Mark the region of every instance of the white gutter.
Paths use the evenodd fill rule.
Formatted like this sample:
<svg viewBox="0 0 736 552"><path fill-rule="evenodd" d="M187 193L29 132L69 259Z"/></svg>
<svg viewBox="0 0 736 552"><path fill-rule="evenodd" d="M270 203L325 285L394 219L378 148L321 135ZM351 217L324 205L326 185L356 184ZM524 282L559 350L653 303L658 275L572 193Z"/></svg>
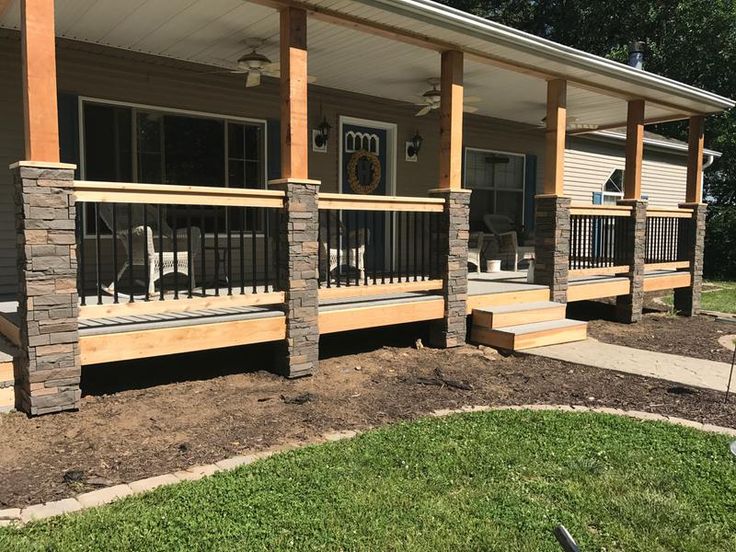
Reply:
<svg viewBox="0 0 736 552"><path fill-rule="evenodd" d="M676 143L645 137L644 140L644 144L663 149L667 149L685 153L689 152L689 148L688 144L680 143ZM587 135L587 137L591 138L595 137L613 139L619 141L626 141L626 135L605 130L595 131ZM722 153L714 150L708 150L704 150L704 155L714 159L722 157ZM586 135L579 135L580 138L586 137Z"/></svg>
<svg viewBox="0 0 736 552"><path fill-rule="evenodd" d="M710 154L706 154L707 159L703 165L703 171L704 171L710 167L715 162L716 156L717 155ZM720 153L719 152L718 157L720 157Z"/></svg>
<svg viewBox="0 0 736 552"><path fill-rule="evenodd" d="M429 0L355 0L361 3L386 11L420 20L450 30L487 41L500 44L557 62L640 86L677 96L682 99L707 105L711 111L723 111L736 106L736 102L730 99L674 80L635 69L626 65L544 39Z"/></svg>

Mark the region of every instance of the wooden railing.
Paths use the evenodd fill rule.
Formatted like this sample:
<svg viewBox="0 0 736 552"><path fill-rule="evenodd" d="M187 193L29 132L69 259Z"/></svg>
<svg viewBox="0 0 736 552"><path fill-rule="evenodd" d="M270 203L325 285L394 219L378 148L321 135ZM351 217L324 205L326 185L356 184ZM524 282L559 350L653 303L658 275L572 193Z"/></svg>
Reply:
<svg viewBox="0 0 736 552"><path fill-rule="evenodd" d="M569 268L571 275L615 274L629 271L629 267L626 261L628 245L626 239L630 229L632 208L628 206L615 206L573 205L570 210L570 226L571 230Z"/></svg>
<svg viewBox="0 0 736 552"><path fill-rule="evenodd" d="M284 203L284 193L280 191L79 181L74 183L74 194L77 206L78 288L81 318L166 311L188 311L215 308L282 303L285 295L278 289L276 269L279 261L279 219Z"/></svg>
<svg viewBox="0 0 736 552"><path fill-rule="evenodd" d="M647 212L645 258L646 269L671 269L686 268L690 265L686 259L688 255L687 250L691 234L694 230L692 221L693 213L692 209L672 209L648 207Z"/></svg>
<svg viewBox="0 0 736 552"><path fill-rule="evenodd" d="M406 291L426 291L440 289L443 281L439 278L440 240L439 216L444 209L444 198L389 197L347 194L319 193L319 274L320 298L342 297Z"/></svg>

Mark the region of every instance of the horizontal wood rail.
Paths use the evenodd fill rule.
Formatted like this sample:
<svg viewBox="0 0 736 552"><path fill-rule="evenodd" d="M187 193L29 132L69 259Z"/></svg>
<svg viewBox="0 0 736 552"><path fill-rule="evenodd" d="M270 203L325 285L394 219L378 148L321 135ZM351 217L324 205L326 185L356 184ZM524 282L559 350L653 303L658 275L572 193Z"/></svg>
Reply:
<svg viewBox="0 0 736 552"><path fill-rule="evenodd" d="M320 300L339 299L356 297L365 297L379 295L384 295L441 290L443 286L443 281L437 279L413 282L403 282L399 283L362 286L322 288L318 291Z"/></svg>
<svg viewBox="0 0 736 552"><path fill-rule="evenodd" d="M361 210L395 212L433 212L438 213L443 212L445 199L441 198L426 198L395 196L381 196L329 193L320 193L318 205L321 210Z"/></svg>
<svg viewBox="0 0 736 552"><path fill-rule="evenodd" d="M631 216L632 210L632 206L604 205L589 205L573 204L570 208L570 215L603 216L613 216L624 217Z"/></svg>
<svg viewBox="0 0 736 552"><path fill-rule="evenodd" d="M672 270L687 269L691 266L689 261L679 261L677 262L671 262L653 263L645 264L645 271L666 270Z"/></svg>
<svg viewBox="0 0 736 552"><path fill-rule="evenodd" d="M629 272L630 268L628 265L619 265L616 266L593 268L569 270L569 277L574 278L572 277L592 276L601 275L601 276L622 274Z"/></svg>
<svg viewBox="0 0 736 552"><path fill-rule="evenodd" d="M118 203L219 206L282 208L284 201L284 191L217 187L106 182L88 181L75 181L73 186L75 199L81 202Z"/></svg>
<svg viewBox="0 0 736 552"><path fill-rule="evenodd" d="M650 218L656 217L663 218L692 218L693 214L693 209L665 208L661 208L647 207L646 215Z"/></svg>

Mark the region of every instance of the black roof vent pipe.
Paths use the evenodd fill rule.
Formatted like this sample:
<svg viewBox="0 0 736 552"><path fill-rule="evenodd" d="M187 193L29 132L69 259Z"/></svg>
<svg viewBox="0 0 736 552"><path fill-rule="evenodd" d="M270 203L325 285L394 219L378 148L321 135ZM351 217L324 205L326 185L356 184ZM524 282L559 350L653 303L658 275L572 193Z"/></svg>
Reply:
<svg viewBox="0 0 736 552"><path fill-rule="evenodd" d="M628 65L634 68L639 70L643 70L644 64L645 52L646 44L641 41L633 41L629 46L629 58Z"/></svg>

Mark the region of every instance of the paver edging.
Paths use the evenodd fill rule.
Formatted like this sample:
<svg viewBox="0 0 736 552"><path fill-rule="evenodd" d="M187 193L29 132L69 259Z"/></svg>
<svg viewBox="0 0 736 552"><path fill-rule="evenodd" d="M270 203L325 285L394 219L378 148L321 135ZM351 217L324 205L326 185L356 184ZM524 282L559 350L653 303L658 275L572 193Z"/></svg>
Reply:
<svg viewBox="0 0 736 552"><path fill-rule="evenodd" d="M287 443L266 450L244 455L239 455L210 464L193 466L183 470L104 488L61 500L31 505L24 508L11 508L0 510L0 526L21 526L31 521L37 521L108 504L122 498L151 491L157 488L186 481L197 481L221 471L230 471L277 454L305 446L338 441L355 437L373 428L328 432L313 440L303 443ZM623 410L605 407L592 407L580 405L560 405L532 404L530 405L484 405L468 406L456 409L441 409L431 412L428 416L439 417L465 413L511 410L578 412L600 413L628 417L645 421L655 421L666 422L711 433L718 433L736 438L736 429L702 423L691 420L648 412Z"/></svg>

